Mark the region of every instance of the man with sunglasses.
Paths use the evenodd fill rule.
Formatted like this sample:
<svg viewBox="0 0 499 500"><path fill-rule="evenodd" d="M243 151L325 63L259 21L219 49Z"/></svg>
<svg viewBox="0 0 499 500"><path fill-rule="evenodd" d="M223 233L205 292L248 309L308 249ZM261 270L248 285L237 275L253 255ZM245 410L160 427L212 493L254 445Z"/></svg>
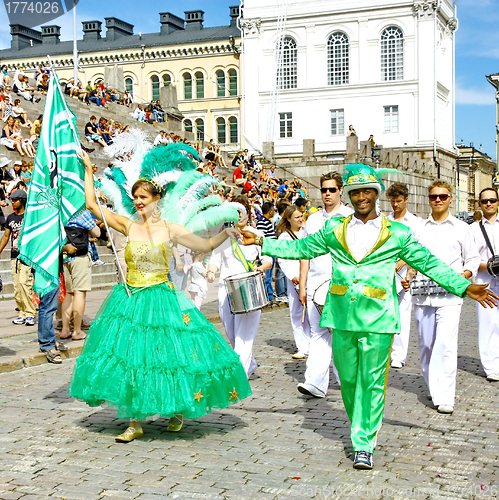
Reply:
<svg viewBox="0 0 499 500"><path fill-rule="evenodd" d="M495 255L499 255L499 224L497 217L499 206L499 199L498 192L493 186L482 190L479 195L479 201L483 216L482 221L473 223L471 227L475 242L480 254L481 260L476 278L476 283L490 283L491 290L497 293L499 289L499 278L489 274L487 270L487 261ZM494 382L499 381L499 308L488 309L478 308L478 335L480 358L487 380ZM485 238L484 231L488 238L492 252Z"/></svg>
<svg viewBox="0 0 499 500"><path fill-rule="evenodd" d="M311 260L304 260L300 262L299 292L299 300L304 305L309 320L311 333L309 351L303 354L308 354L305 375L305 382L297 385L298 391L305 395L320 398L326 397L329 384L329 374L332 355L332 337L331 330L320 326L321 316L313 301L314 294L319 286L331 279L332 269L332 263L329 255L323 255ZM329 172L320 177L321 195L324 208L309 217L304 229L304 237L317 233L331 217L346 217L353 213L352 209L344 205L341 200L343 182L341 174L334 172ZM333 370L338 381L338 375L333 361Z"/></svg>
<svg viewBox="0 0 499 500"><path fill-rule="evenodd" d="M414 316L417 329L422 373L429 390L432 401L439 413L451 414L454 408L456 385L459 319L463 302L462 298L427 285L427 278L419 273L413 285ZM415 229L416 240L458 273L468 279L475 276L480 263L480 257L469 225L450 214L449 209L452 199L452 187L444 180L436 180L428 188L431 215ZM414 271L409 268L408 275L409 281L414 275Z"/></svg>

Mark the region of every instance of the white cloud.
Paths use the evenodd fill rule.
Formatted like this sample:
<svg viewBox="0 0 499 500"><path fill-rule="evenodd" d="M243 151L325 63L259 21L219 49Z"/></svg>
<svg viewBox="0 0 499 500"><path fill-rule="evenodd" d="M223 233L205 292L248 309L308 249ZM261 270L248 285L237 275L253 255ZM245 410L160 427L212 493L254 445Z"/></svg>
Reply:
<svg viewBox="0 0 499 500"><path fill-rule="evenodd" d="M458 83L456 89L456 103L462 105L477 105L482 106L491 105L495 105L496 102L494 94L494 90L492 86L488 89L468 88L461 87Z"/></svg>

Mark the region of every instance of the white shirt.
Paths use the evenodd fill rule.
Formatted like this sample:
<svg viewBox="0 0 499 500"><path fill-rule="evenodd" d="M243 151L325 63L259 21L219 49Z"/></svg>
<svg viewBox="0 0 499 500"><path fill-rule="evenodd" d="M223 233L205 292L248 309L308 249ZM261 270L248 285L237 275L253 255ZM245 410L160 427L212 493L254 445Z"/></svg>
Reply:
<svg viewBox="0 0 499 500"><path fill-rule="evenodd" d="M208 286L206 277L202 274L205 269L203 262L197 261L193 263L191 270L191 283L188 289L189 292L198 293L204 299L208 290Z"/></svg>
<svg viewBox="0 0 499 500"><path fill-rule="evenodd" d="M366 255L375 245L379 238L382 224L382 216L379 216L375 219L369 220L365 223L353 216L347 228L346 235L347 243L350 251L357 261L361 261Z"/></svg>
<svg viewBox="0 0 499 500"><path fill-rule="evenodd" d="M469 225L450 214L443 222L437 223L431 215L420 224L414 231L416 239L421 245L429 249L432 254L440 259L448 265L455 271L461 275L466 269L475 276L481 260ZM436 307L446 305L457 305L462 304L462 299L450 293L445 296L412 296L412 302L417 305ZM418 273L416 279L421 280L427 278Z"/></svg>
<svg viewBox="0 0 499 500"><path fill-rule="evenodd" d="M220 271L219 287L225 287L224 280L228 277L233 275L247 272L244 266L234 255L231 243L231 239L226 239L222 244L214 250L210 259L209 264L216 266ZM240 244L242 251L248 262L252 263L259 258L263 263L268 262L272 263L273 261L272 257L261 255L261 247L256 245L244 245ZM250 226L245 230L251 232L259 236L263 236L264 233Z"/></svg>
<svg viewBox="0 0 499 500"><path fill-rule="evenodd" d="M292 281L294 277L299 277L300 273L300 260L291 260L278 258L278 262L281 268L287 279ZM293 241L293 239L289 233L286 231L281 233L277 241ZM303 238L304 232L303 226L296 235L298 239Z"/></svg>
<svg viewBox="0 0 499 500"><path fill-rule="evenodd" d="M408 227L412 230L413 235L415 234L415 230L424 220L420 218L406 210L406 212L400 222ZM408 266L404 264L404 267L396 274L397 290L398 293L402 291L403 289L400 281L406 277L407 273ZM387 217L388 220L395 221L394 211L392 211Z"/></svg>
<svg viewBox="0 0 499 500"><path fill-rule="evenodd" d="M310 266L307 281L307 294L312 297L317 288L326 281L331 280L332 270L332 260L330 254L326 254L310 260ZM304 237L314 234L321 230L327 220L332 217L347 217L353 213L353 209L341 204L338 211L333 214L329 214L323 209L311 215L308 219L304 229Z"/></svg>
<svg viewBox="0 0 499 500"><path fill-rule="evenodd" d="M168 141L164 135L158 134L155 139L153 145L156 146L160 144L167 144L168 142Z"/></svg>
<svg viewBox="0 0 499 500"><path fill-rule="evenodd" d="M481 230L479 222L475 222L470 226L472 232L475 244L480 255L481 262L486 263L492 256ZM482 221L486 232L495 254L499 255L499 218L496 218L494 224L484 217L483 217ZM496 288L499 284L499 278L491 276L486 270L477 272L476 281L477 284L489 283Z"/></svg>

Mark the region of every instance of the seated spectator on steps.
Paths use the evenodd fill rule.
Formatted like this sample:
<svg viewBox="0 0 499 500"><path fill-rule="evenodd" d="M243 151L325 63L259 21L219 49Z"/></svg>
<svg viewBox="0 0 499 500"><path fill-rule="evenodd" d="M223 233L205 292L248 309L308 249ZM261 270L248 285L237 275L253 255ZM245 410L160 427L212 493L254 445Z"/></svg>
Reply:
<svg viewBox="0 0 499 500"><path fill-rule="evenodd" d="M145 122L146 122L153 125L155 127L157 127L157 123L154 118L154 116L150 108L146 106L145 111Z"/></svg>
<svg viewBox="0 0 499 500"><path fill-rule="evenodd" d="M156 137L153 144L155 146L168 144L168 141L166 137L164 129L163 131L162 129Z"/></svg>
<svg viewBox="0 0 499 500"><path fill-rule="evenodd" d="M42 73L38 76L37 81L37 87L38 91L42 93L46 93L48 90L49 82L49 78L47 74L43 73Z"/></svg>
<svg viewBox="0 0 499 500"><path fill-rule="evenodd" d="M19 73L17 80L14 80L13 88L14 92L23 97L24 99L35 103L40 101L40 98L35 98L34 93L35 89L28 84L28 77Z"/></svg>
<svg viewBox="0 0 499 500"><path fill-rule="evenodd" d="M143 109L142 105L139 104L134 112L135 113L132 113L133 118L137 120L137 121L144 122L146 117L146 115Z"/></svg>
<svg viewBox="0 0 499 500"><path fill-rule="evenodd" d="M233 183L237 185L235 186L243 187L245 183L245 179L241 170L239 166L234 170L233 177Z"/></svg>
<svg viewBox="0 0 499 500"><path fill-rule="evenodd" d="M31 126L31 122L29 122L28 118L27 113L20 105L20 98L19 100L18 98L14 100L14 104L12 107L12 116L14 116L14 118L19 118L22 124L25 125Z"/></svg>
<svg viewBox="0 0 499 500"><path fill-rule="evenodd" d="M113 143L108 126L107 120L105 118L101 117L99 120L99 124L97 126L99 133L104 141L105 141L107 145L109 145Z"/></svg>
<svg viewBox="0 0 499 500"><path fill-rule="evenodd" d="M127 90L126 90L123 96L123 105L125 105L129 108L132 102L132 97L129 91Z"/></svg>
<svg viewBox="0 0 499 500"><path fill-rule="evenodd" d="M1 103L0 110L0 117L3 121L5 123L9 117L13 116L12 108L12 104L10 100L10 96L6 94L4 94L3 99Z"/></svg>
<svg viewBox="0 0 499 500"><path fill-rule="evenodd" d="M6 64L3 64L0 69L0 86L1 86L5 87L10 85L10 76L8 75L7 66Z"/></svg>
<svg viewBox="0 0 499 500"><path fill-rule="evenodd" d="M93 114L88 122L85 127L85 135L88 140L99 143L102 147L106 147L107 145L103 138L102 138L99 130L96 124L97 119Z"/></svg>
<svg viewBox="0 0 499 500"><path fill-rule="evenodd" d="M25 155L21 145L22 143L22 136L15 133L15 121L13 116L9 116L2 131L2 135L0 139L0 145L7 147L10 151L16 150L23 158Z"/></svg>

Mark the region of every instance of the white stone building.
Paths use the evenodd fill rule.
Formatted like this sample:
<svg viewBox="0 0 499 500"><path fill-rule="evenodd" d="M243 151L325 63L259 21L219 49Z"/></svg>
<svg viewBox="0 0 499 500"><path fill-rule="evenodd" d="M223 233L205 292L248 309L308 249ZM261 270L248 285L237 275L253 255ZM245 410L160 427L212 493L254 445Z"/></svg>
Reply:
<svg viewBox="0 0 499 500"><path fill-rule="evenodd" d="M263 142L274 141L276 155L302 153L303 139L315 139L316 152L345 152L348 126L353 125L360 140L367 140L372 133L376 142L386 148L430 148L454 151L454 32L457 26L455 4L450 0L319 0L312 1L279 0L245 0L241 25L243 32L242 72L244 103L243 131L247 146L261 150Z"/></svg>

